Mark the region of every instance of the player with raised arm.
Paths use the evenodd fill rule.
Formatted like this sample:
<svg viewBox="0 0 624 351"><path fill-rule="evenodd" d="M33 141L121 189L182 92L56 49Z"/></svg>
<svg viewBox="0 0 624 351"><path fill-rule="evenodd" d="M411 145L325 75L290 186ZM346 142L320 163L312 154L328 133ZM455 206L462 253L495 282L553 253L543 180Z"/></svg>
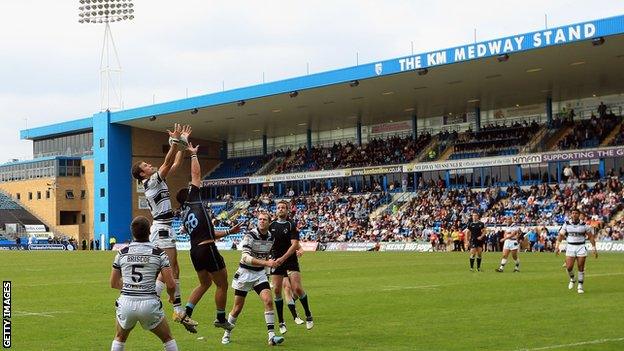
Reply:
<svg viewBox="0 0 624 351"><path fill-rule="evenodd" d="M132 167L131 175L142 184L145 190L145 194L153 219L150 231L150 241L165 252L169 258L176 286L175 298L172 302L174 309L173 318L176 322L180 322L187 330L194 332L197 322L184 315L184 309L181 305L181 298L179 276L180 275L175 242L175 234L172 228L172 223L174 215L171 204L169 189L166 182L167 176L178 168L192 130L188 125L183 127L179 124L175 124L172 132L167 130L171 147L166 155L164 162L158 169L150 164L142 161L135 163ZM159 297L165 285L160 277L156 284L156 291Z"/></svg>
<svg viewBox="0 0 624 351"><path fill-rule="evenodd" d="M140 216L134 219L131 224L131 230L134 241L118 252L113 262L110 280L111 287L120 290L120 296L116 301L116 335L111 346L111 351L124 351L125 343L132 329L138 321L143 328L149 330L159 337L163 343L166 351L178 351L177 343L173 338L162 309L162 303L156 292L156 285L157 277L160 273L165 283L171 302L175 297L175 285L168 257L163 251L149 242L150 224L147 218Z"/></svg>
<svg viewBox="0 0 624 351"><path fill-rule="evenodd" d="M518 255L519 244L518 242L520 233L519 232L520 228L513 226L511 220L508 220L506 224L507 224L503 238L500 239L500 242L504 242L503 250L503 254L499 268L496 269L496 272L503 272L508 259L510 252L515 262L514 272L520 272L520 261Z"/></svg>
<svg viewBox="0 0 624 351"><path fill-rule="evenodd" d="M283 337L275 335L274 327L275 321L271 289L265 273L265 267L275 267L275 261L270 259L274 238L269 231L270 218L268 213L261 212L257 215L258 223L257 227L246 233L241 242L242 250L242 254L238 269L235 274L232 282L232 286L235 290L234 305L228 317L228 322L235 326L237 319L243 308L248 292L253 289L259 296L264 306L264 317L268 333L268 344L271 346L280 344L284 341ZM226 330L222 338L222 343L227 345L230 341L231 335L231 330Z"/></svg>
<svg viewBox="0 0 624 351"><path fill-rule="evenodd" d="M577 209L572 209L570 220L566 221L561 228L556 242L555 251L558 256L560 252L560 244L562 240L566 239L566 268L570 279L568 285L568 289L573 289L575 284L574 263L577 262L578 280L577 292L580 294L584 293L584 279L585 263L587 255L587 249L585 245L587 238L592 243L595 258L598 258L598 254L592 228L580 220L580 211Z"/></svg>
<svg viewBox="0 0 624 351"><path fill-rule="evenodd" d="M197 155L198 146L189 145L187 150L191 153L191 183L189 187L178 191L176 198L181 206L182 223L185 231L190 237L191 247L190 252L191 260L199 280L199 285L192 291L183 313L185 318L190 318L196 305L214 281L216 288L215 297L216 311L216 319L213 326L230 330L233 326L226 320L225 312L228 284L226 265L215 244L216 240L230 234L238 233L241 227L240 223L228 230L215 230L212 222L212 218L206 209L200 189L201 183L201 169Z"/></svg>
<svg viewBox="0 0 624 351"><path fill-rule="evenodd" d="M474 272L474 265L475 257L476 255L477 267L477 271L481 271L481 266L483 247L485 243L486 231L484 223L480 220L480 216L478 212L472 212L472 220L468 224L464 230L465 234L466 241L470 250L470 270Z"/></svg>
<svg viewBox="0 0 624 351"><path fill-rule="evenodd" d="M276 262L276 267L271 270L272 280L274 289L276 310L278 315L280 333L284 335L287 331L283 316L283 303L282 294L283 280L285 276L289 278L291 286L295 296L299 299L304 309L306 317L306 326L308 330L313 328L313 318L309 306L308 297L302 286L300 270L296 252L300 248L299 241L299 233L294 222L288 219L288 205L286 201L280 201L277 205L277 219L270 224L269 230L275 239L272 252Z"/></svg>

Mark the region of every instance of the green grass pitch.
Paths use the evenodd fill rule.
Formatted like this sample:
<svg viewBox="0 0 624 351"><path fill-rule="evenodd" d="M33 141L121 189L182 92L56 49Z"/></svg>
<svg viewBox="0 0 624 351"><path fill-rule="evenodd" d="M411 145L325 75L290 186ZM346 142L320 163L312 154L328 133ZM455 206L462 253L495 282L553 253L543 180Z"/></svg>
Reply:
<svg viewBox="0 0 624 351"><path fill-rule="evenodd" d="M464 253L319 252L306 254L301 259L304 283L315 319L315 328L309 331L287 319L289 330L280 349L289 350L624 350L624 254L601 254L599 259L588 258L584 296L567 289L567 277L562 266L563 258L553 254L521 253L522 273L512 273L513 260L502 274L494 272L500 258L500 253L484 253L484 273L471 273L468 269L468 255ZM119 293L107 286L114 252L7 252L0 253L1 279L12 281L12 341L14 350L108 350L114 333L114 301ZM193 317L200 322L198 335L189 334L178 324L170 323L180 350L266 350L266 333L260 301L254 293L250 293L229 345L220 345L222 332L211 325L214 318L214 290L212 287L197 307ZM126 344L126 350L151 350L162 349L159 339L137 326ZM197 282L187 252L180 252L183 301ZM227 262L230 279L236 267L239 252L222 252ZM233 289L228 290L228 311L232 304ZM171 305L165 304L166 315L171 318ZM285 316L291 316L285 307Z"/></svg>

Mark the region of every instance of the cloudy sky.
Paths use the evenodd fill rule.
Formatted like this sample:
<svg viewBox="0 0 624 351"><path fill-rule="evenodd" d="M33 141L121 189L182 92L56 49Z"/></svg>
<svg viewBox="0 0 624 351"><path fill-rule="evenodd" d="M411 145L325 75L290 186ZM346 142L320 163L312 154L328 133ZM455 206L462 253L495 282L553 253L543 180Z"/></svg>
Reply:
<svg viewBox="0 0 624 351"><path fill-rule="evenodd" d="M416 53L471 43L476 29L478 41L544 29L546 13L549 27L624 14L624 3L620 1L603 1L526 0L521 3L505 1L344 1L340 0L284 1L134 0L136 12L135 21L113 24L113 31L123 69L123 99L126 108L183 98L220 91L260 83L263 76L269 81L304 75L308 64L311 73L356 65L356 52L361 64L410 54L413 47ZM0 164L12 158L27 159L32 157L32 143L18 139L21 129L87 117L99 111L99 68L103 26L78 24L78 0L0 0Z"/></svg>

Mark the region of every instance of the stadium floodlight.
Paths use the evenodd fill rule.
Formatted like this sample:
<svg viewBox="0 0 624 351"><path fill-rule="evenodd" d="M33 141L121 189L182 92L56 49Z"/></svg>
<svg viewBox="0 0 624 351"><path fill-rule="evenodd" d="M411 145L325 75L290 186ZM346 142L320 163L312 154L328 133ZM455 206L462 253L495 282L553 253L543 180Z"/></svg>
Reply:
<svg viewBox="0 0 624 351"><path fill-rule="evenodd" d="M421 75L426 75L428 73L428 69L426 68L421 68L417 70L417 74L423 76Z"/></svg>
<svg viewBox="0 0 624 351"><path fill-rule="evenodd" d="M509 55L507 54L502 54L497 56L497 61L500 62L504 62L508 61L509 57Z"/></svg>
<svg viewBox="0 0 624 351"><path fill-rule="evenodd" d="M104 24L105 26L101 55L100 73L101 87L101 111L123 108L123 101L121 91L121 75L122 71L117 51L110 26L110 23L125 21L130 21L134 19L134 7L133 0L79 0L79 18L77 22L91 24Z"/></svg>
<svg viewBox="0 0 624 351"><path fill-rule="evenodd" d="M604 37L599 37L591 40L593 46L599 46L603 44L604 44L605 40Z"/></svg>
<svg viewBox="0 0 624 351"><path fill-rule="evenodd" d="M360 84L358 80L352 80L354 81L350 81L349 84L350 87L356 87L360 85L358 84Z"/></svg>
<svg viewBox="0 0 624 351"><path fill-rule="evenodd" d="M292 98L294 98L298 96L299 95L298 91L293 91L289 93L289 97Z"/></svg>

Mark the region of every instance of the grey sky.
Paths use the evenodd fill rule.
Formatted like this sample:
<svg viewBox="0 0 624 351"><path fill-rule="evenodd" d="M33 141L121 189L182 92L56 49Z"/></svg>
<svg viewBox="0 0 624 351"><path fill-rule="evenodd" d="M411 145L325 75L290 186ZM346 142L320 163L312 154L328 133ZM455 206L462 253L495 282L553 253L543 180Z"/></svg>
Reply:
<svg viewBox="0 0 624 351"><path fill-rule="evenodd" d="M410 54L412 40L416 53L471 43L475 27L478 41L544 29L544 13L548 14L549 27L624 14L624 4L620 1L564 1L560 0L511 2L507 1L277 1L135 0L136 18L130 23L114 23L113 32L123 68L123 94L126 108L151 104L154 94L157 103L186 97L187 88L190 97L220 91L224 80L226 89L261 83L263 71L267 81L305 75L307 62L312 73L355 65L357 51L360 64ZM99 57L104 27L78 24L78 0L0 0L0 163L16 158L32 158L32 142L19 140L19 130L32 127L87 117L99 110Z"/></svg>

